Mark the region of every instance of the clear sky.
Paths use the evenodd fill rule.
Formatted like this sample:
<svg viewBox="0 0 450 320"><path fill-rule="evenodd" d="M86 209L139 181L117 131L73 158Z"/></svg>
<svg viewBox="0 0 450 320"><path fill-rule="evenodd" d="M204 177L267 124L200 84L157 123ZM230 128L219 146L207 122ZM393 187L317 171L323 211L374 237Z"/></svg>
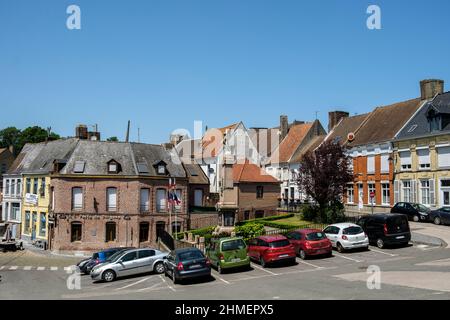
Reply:
<svg viewBox="0 0 450 320"><path fill-rule="evenodd" d="M287 114L290 120L314 120L316 111L325 128L328 122L327 112L333 109L344 109L352 114L367 112L375 107L419 96L419 80L427 78L439 78L446 81L446 91L450 86L450 0L371 0L178 0L70 0L42 0L38 1L0 0L0 129L10 125L22 128L32 125L48 126L64 136L73 135L76 123L98 124L103 137L115 136L124 139L128 119L132 122L131 139L136 141L139 126L142 142L157 143L165 142L173 129L185 128L193 132L193 120L201 120L209 127L220 127L242 120L247 127L268 127L277 125L281 113ZM367 8L372 3L381 7L382 30L369 30L366 26ZM76 3L81 9L81 30L66 29L67 6Z"/></svg>

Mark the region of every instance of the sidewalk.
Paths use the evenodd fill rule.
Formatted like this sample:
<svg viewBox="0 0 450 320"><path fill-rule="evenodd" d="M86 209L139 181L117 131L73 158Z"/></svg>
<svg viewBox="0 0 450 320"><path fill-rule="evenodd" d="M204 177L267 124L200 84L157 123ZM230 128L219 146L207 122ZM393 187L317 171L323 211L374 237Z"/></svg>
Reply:
<svg viewBox="0 0 450 320"><path fill-rule="evenodd" d="M409 222L412 235L412 241L418 243L444 247L449 248L448 244L450 244L450 226L435 225L430 223L413 222Z"/></svg>

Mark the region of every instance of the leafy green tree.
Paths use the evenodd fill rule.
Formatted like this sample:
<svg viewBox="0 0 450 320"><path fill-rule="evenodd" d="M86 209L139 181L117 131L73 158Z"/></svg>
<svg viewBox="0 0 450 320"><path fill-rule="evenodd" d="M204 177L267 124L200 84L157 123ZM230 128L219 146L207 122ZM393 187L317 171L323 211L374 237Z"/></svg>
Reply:
<svg viewBox="0 0 450 320"><path fill-rule="evenodd" d="M117 137L115 136L107 138L107 141L118 142L119 141Z"/></svg>
<svg viewBox="0 0 450 320"><path fill-rule="evenodd" d="M20 138L21 132L21 131L15 127L8 127L0 131L0 147L5 148L5 147L14 146L15 149L18 144Z"/></svg>
<svg viewBox="0 0 450 320"><path fill-rule="evenodd" d="M21 130L14 127L10 127L0 130L0 147L6 147L13 146L15 155L19 154L23 147L27 143L35 143L60 139L59 135L49 131L45 129L38 126L34 126L32 127L28 127L21 131Z"/></svg>

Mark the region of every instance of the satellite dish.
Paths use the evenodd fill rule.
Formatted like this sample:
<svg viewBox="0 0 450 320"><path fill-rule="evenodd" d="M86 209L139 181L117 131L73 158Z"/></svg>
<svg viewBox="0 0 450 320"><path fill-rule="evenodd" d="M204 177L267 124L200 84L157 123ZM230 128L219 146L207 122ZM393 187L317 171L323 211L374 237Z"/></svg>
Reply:
<svg viewBox="0 0 450 320"><path fill-rule="evenodd" d="M351 133L348 133L347 138L347 140L351 142L352 141L355 139L355 134L353 132L349 132Z"/></svg>

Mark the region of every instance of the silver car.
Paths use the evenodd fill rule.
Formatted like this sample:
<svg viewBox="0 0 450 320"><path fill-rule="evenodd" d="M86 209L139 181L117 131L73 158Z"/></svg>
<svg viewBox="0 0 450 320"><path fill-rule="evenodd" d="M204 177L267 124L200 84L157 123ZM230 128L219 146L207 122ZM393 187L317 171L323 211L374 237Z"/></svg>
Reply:
<svg viewBox="0 0 450 320"><path fill-rule="evenodd" d="M327 226L323 231L331 242L333 247L334 247L340 252L350 249L362 248L369 249L369 240L363 229L358 225L351 223L338 223Z"/></svg>
<svg viewBox="0 0 450 320"><path fill-rule="evenodd" d="M132 249L120 251L113 255L105 262L94 267L91 272L91 278L96 281L101 280L108 282L114 281L116 278L120 277L152 272L158 273L160 274L164 272L164 264L163 262L168 253L149 248L144 248L140 249Z"/></svg>

